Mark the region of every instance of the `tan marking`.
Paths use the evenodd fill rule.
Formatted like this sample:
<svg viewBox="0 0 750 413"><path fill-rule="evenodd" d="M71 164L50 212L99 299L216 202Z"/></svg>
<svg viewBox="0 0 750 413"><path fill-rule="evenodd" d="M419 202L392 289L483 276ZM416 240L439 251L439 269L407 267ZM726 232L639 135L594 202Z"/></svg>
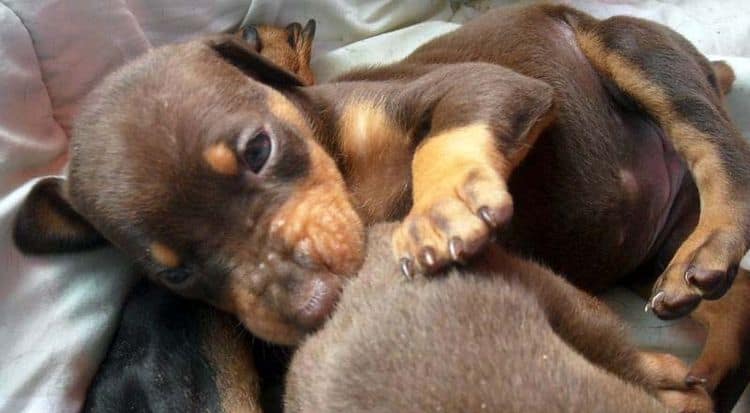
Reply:
<svg viewBox="0 0 750 413"><path fill-rule="evenodd" d="M293 126L302 134L304 138L313 139L313 134L309 123L295 105L281 93L267 86L263 85L266 92L266 97L268 106L272 114L276 117L285 121Z"/></svg>
<svg viewBox="0 0 750 413"><path fill-rule="evenodd" d="M265 303L263 299L252 293L249 288L242 288L232 285L229 290L229 300L232 304L232 312L235 313L249 331L261 338L270 342L281 344L292 345L296 344L303 336L303 331L295 326L286 319L278 312L270 308L268 303Z"/></svg>
<svg viewBox="0 0 750 413"><path fill-rule="evenodd" d="M203 353L209 361L215 372L214 378L220 397L223 412L229 413L252 412L260 413L260 389L259 378L248 343L242 338L247 336L232 320L229 316L214 310L208 310L200 319L202 334L202 345Z"/></svg>
<svg viewBox="0 0 750 413"><path fill-rule="evenodd" d="M703 301L690 316L707 328L706 339L701 353L693 366L693 371L704 375L709 379L706 388L712 392L726 376L740 365L744 351L743 344L750 331L750 299L750 272L740 269L735 281L725 296L715 301Z"/></svg>
<svg viewBox="0 0 750 413"><path fill-rule="evenodd" d="M204 159L215 172L222 175L236 175L239 171L238 161L234 152L224 142L220 142L211 146L204 151L203 154Z"/></svg>
<svg viewBox="0 0 750 413"><path fill-rule="evenodd" d="M470 174L475 173L486 174L490 176L498 176L505 181L511 172L510 164L498 152L495 146L495 139L487 124L476 124L446 131L432 137L427 138L424 144L417 149L412 162L414 210L418 211L433 204L435 199L447 195L457 196L456 189L462 186Z"/></svg>
<svg viewBox="0 0 750 413"><path fill-rule="evenodd" d="M180 266L180 259L178 254L173 250L162 243L158 242L152 242L150 246L150 253L152 257L156 262L169 268L174 268Z"/></svg>
<svg viewBox="0 0 750 413"><path fill-rule="evenodd" d="M352 275L362 262L364 251L364 239L362 222L352 207L344 181L334 161L314 139L309 126L295 106L276 91L270 90L268 95L269 105L274 114L294 125L301 132L308 149L310 160L309 174L304 181L300 183L292 195L281 207L272 220L270 231L273 240L280 241L291 251L303 244L305 251L313 262L322 266L339 275Z"/></svg>
<svg viewBox="0 0 750 413"><path fill-rule="evenodd" d="M341 153L344 159L346 180L354 199L355 207L367 223L382 221L390 217L399 202L408 195L409 181L409 166L411 155L407 133L398 127L377 102L362 101L347 105L340 118L338 125Z"/></svg>
<svg viewBox="0 0 750 413"><path fill-rule="evenodd" d="M310 262L325 268L338 275L347 276L353 275L362 263L364 251L364 240L363 227L358 215L354 212L342 181L327 181L319 177L304 183L280 209L273 219L270 226L270 234L274 240L281 240L285 250L303 252Z"/></svg>

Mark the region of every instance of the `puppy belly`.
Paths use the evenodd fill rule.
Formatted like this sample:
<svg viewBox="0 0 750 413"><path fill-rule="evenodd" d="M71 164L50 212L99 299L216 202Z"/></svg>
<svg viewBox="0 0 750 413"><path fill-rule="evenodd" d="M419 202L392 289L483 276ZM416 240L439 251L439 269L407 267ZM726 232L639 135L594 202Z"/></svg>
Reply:
<svg viewBox="0 0 750 413"><path fill-rule="evenodd" d="M624 246L626 250L645 258L653 253L658 246L659 238L667 226L676 198L680 192L687 173L686 165L666 139L662 130L639 114L629 114L621 115L624 128L623 144L626 151L619 174L621 190L626 203L631 209L623 224Z"/></svg>

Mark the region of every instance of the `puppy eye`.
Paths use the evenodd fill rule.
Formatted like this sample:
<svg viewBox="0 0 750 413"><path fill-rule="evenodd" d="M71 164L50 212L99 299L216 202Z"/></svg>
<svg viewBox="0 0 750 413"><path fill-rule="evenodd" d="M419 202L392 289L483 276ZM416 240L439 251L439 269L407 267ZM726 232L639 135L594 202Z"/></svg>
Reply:
<svg viewBox="0 0 750 413"><path fill-rule="evenodd" d="M255 173L259 173L267 162L270 156L272 148L272 140L266 132L261 131L247 141L242 152L243 159L248 168Z"/></svg>
<svg viewBox="0 0 750 413"><path fill-rule="evenodd" d="M183 268L171 268L158 273L159 278L171 285L178 285L183 283L190 278L191 274L189 271Z"/></svg>

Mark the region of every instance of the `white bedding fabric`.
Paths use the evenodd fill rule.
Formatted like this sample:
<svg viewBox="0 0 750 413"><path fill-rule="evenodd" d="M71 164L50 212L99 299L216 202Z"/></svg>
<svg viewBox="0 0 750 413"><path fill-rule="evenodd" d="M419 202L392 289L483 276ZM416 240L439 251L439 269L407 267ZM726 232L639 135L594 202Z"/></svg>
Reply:
<svg viewBox="0 0 750 413"><path fill-rule="evenodd" d="M131 283L128 264L116 251L104 250L67 256L29 257L19 254L10 238L13 215L36 177L59 173L65 164L68 133L81 98L107 73L153 46L183 40L201 33L228 30L243 22L285 23L315 18L318 23L313 65L321 81L355 64L374 64L398 59L429 38L448 31L490 5L512 3L507 1L424 0L414 1L300 0L296 1L252 0L0 0L0 352L0 412L78 412L89 382L107 346L121 302ZM683 33L705 53L726 56L739 75L730 103L734 118L746 134L750 129L750 120L744 115L750 104L750 4L745 1L580 1L568 1L598 16L632 14L663 22ZM607 299L633 323L642 342L652 348L670 348L686 358L694 357L703 332L688 321L667 324L641 312L643 301L621 291L610 294Z"/></svg>

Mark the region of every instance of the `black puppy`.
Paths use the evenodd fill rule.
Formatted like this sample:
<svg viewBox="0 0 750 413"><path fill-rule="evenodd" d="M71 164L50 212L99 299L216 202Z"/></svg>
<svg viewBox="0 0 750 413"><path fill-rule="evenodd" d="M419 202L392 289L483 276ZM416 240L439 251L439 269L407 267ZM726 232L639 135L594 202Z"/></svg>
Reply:
<svg viewBox="0 0 750 413"><path fill-rule="evenodd" d="M146 281L142 281L136 286L125 307L120 325L106 357L99 370L89 391L83 412L262 412L259 403L259 379L255 368L247 334L231 316L206 305L185 299Z"/></svg>

